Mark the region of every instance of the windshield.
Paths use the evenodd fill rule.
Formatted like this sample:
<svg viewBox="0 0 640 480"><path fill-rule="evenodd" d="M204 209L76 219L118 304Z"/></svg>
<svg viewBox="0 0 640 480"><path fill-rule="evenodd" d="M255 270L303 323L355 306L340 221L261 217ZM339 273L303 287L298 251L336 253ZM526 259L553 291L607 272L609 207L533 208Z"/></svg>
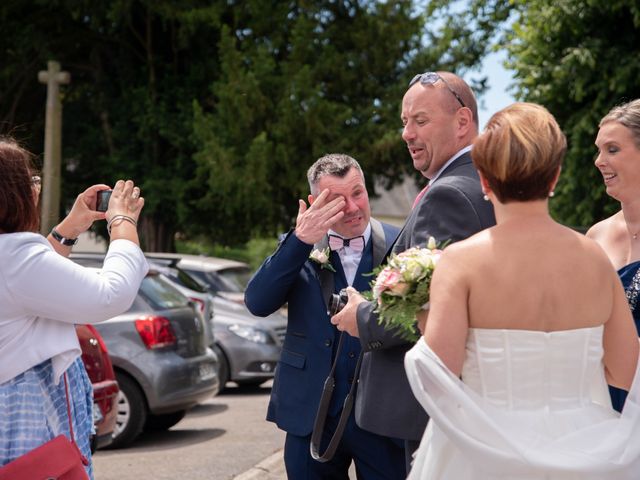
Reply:
<svg viewBox="0 0 640 480"><path fill-rule="evenodd" d="M192 270L189 273L203 282L215 293L220 292L224 292L243 293L251 276L251 269L244 267L235 267L231 268L205 272Z"/></svg>
<svg viewBox="0 0 640 480"><path fill-rule="evenodd" d="M206 293L208 289L206 284L204 284L197 278L191 275L192 274L174 265L168 266L153 262L155 268L171 280L179 285L199 293Z"/></svg>
<svg viewBox="0 0 640 480"><path fill-rule="evenodd" d="M170 277L185 287L200 293L206 293L206 286L202 285L197 279L192 277L189 273L177 267L171 267L172 273Z"/></svg>
<svg viewBox="0 0 640 480"><path fill-rule="evenodd" d="M153 307L157 309L168 309L189 306L189 299L181 293L165 278L162 275L151 273L144 278L138 293Z"/></svg>

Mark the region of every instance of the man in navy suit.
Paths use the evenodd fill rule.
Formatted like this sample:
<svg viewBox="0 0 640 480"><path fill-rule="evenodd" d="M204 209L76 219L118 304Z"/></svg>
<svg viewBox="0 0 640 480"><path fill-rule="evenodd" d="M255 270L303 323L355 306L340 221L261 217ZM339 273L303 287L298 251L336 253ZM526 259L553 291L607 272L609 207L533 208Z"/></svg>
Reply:
<svg viewBox="0 0 640 480"><path fill-rule="evenodd" d="M464 239L495 224L494 208L483 196L478 174L471 160L471 146L478 133L478 117L476 100L470 88L463 79L450 72L425 72L414 77L403 98L401 118L404 126L402 135L412 159L414 168L429 180L427 187L420 193L392 250L395 254L416 246L425 246L431 235L439 242L453 242ZM340 329L360 338L365 353L363 361L359 396L355 404L357 424L368 431L404 439L408 464L423 435L428 419L427 414L413 395L404 369L403 356L414 345L379 324L374 304L366 301L355 292L349 292L349 304L331 320Z"/></svg>
<svg viewBox="0 0 640 480"><path fill-rule="evenodd" d="M288 303L288 325L280 360L277 367L266 420L272 421L287 432L284 451L285 465L289 479L348 480L348 469L353 460L359 480L402 479L406 478L404 445L401 441L366 431L356 425L353 412L349 416L334 458L324 463L314 460L310 453L311 435L324 384L335 358L335 389L331 398L320 451L324 449L336 429L345 398L354 379L357 360L361 349L359 340L345 334L336 359L336 353L340 332L330 323L327 308L328 296L350 285L360 291L369 290L370 272L379 264L397 236L399 229L370 218L370 207L362 169L354 159L344 154L330 154L321 158L310 167L307 174L311 193L308 197L309 206L301 199L295 228L282 238L276 251L268 257L249 282L245 295L246 303L252 314L266 316Z"/></svg>

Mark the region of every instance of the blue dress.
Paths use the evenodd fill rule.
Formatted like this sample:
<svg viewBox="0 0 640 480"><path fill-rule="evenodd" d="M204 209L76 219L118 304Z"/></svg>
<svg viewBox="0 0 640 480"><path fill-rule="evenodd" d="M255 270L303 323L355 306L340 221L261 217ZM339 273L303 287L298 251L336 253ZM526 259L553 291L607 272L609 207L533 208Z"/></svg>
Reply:
<svg viewBox="0 0 640 480"><path fill-rule="evenodd" d="M70 438L64 378L55 386L53 379L53 370L51 358L0 385L0 466L5 464L35 448L60 434L64 434ZM90 436L93 430L92 407L92 387L80 357L78 357L66 371L69 387L71 414L75 440L81 452L90 462L86 468L89 478L93 479L93 470L91 465Z"/></svg>
<svg viewBox="0 0 640 480"><path fill-rule="evenodd" d="M636 261L619 269L618 274L624 287L626 296L635 322L638 333L640 336L640 308L638 308L638 302L640 299L640 261ZM613 406L616 410L621 411L627 395L626 391L613 387L609 387Z"/></svg>

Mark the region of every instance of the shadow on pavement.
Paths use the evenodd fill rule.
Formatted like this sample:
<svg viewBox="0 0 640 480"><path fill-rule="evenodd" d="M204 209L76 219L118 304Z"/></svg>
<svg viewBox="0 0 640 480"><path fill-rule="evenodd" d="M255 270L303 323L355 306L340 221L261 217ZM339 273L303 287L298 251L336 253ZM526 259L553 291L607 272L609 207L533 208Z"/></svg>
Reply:
<svg viewBox="0 0 640 480"><path fill-rule="evenodd" d="M162 432L143 432L131 446L126 449L128 451L136 451L140 452L149 451L155 451L187 446L204 442L221 436L225 434L227 430L221 429L182 429L174 427L174 429ZM113 450L112 453L117 453L117 450Z"/></svg>
<svg viewBox="0 0 640 480"><path fill-rule="evenodd" d="M195 417L213 415L218 414L224 412L229 408L228 404L224 403L207 403L203 404L199 404L191 408L187 413L186 417Z"/></svg>

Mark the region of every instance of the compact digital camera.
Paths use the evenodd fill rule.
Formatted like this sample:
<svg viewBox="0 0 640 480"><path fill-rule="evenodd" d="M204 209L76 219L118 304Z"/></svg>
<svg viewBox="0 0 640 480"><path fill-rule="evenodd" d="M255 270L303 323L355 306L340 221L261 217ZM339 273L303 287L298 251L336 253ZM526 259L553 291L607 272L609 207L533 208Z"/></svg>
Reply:
<svg viewBox="0 0 640 480"><path fill-rule="evenodd" d="M97 193L96 211L101 212L106 212L108 208L109 201L113 190L102 190Z"/></svg>
<svg viewBox="0 0 640 480"><path fill-rule="evenodd" d="M329 297L328 306L328 315L333 316L340 312L348 302L348 295L346 289L341 289L338 294L333 294Z"/></svg>

